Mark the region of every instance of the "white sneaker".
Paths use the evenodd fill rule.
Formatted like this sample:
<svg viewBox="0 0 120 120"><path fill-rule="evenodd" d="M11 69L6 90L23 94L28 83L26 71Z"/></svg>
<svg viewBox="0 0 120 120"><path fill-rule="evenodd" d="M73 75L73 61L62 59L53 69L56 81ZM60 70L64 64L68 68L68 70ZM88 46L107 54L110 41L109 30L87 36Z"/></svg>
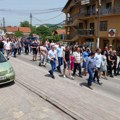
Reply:
<svg viewBox="0 0 120 120"><path fill-rule="evenodd" d="M69 77L74 80L74 77L72 76Z"/></svg>
<svg viewBox="0 0 120 120"><path fill-rule="evenodd" d="M66 78L65 74L63 77Z"/></svg>

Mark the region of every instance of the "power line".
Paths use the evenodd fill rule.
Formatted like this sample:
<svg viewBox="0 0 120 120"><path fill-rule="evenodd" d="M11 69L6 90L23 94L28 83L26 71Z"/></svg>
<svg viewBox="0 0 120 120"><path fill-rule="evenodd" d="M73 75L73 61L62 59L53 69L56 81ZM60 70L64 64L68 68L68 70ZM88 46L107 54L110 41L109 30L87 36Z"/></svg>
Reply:
<svg viewBox="0 0 120 120"><path fill-rule="evenodd" d="M63 13L60 14L54 17L44 20L45 21L47 21L55 19L62 15Z"/></svg>
<svg viewBox="0 0 120 120"><path fill-rule="evenodd" d="M0 12L7 12L18 13L27 14L31 13L38 14L43 14L53 12L61 11L62 9L62 7L58 8L53 8L49 9L37 10L26 10L20 9L22 10L14 9L0 9Z"/></svg>
<svg viewBox="0 0 120 120"><path fill-rule="evenodd" d="M62 15L63 13L60 14L54 17L47 19L43 20L37 19L39 18L34 17L35 19L41 22L44 22L55 19Z"/></svg>

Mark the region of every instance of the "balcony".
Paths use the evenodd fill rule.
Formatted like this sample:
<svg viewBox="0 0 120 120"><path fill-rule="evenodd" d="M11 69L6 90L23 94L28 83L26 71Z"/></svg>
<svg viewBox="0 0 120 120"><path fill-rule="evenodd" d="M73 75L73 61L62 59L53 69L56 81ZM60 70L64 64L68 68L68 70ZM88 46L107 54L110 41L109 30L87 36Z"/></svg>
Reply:
<svg viewBox="0 0 120 120"><path fill-rule="evenodd" d="M100 12L101 15L107 15L116 14L120 14L120 8L116 8L112 10L111 8L108 9L104 8L106 9L101 9Z"/></svg>
<svg viewBox="0 0 120 120"><path fill-rule="evenodd" d="M66 35L65 38L67 40L75 41L76 40L80 38L78 37L93 37L95 35L95 31L92 29L79 29L73 33L69 35Z"/></svg>
<svg viewBox="0 0 120 120"><path fill-rule="evenodd" d="M83 12L82 10L79 14L78 12L78 16L77 14L78 18L85 17L95 16L96 15L96 11L88 10L90 11L85 10Z"/></svg>
<svg viewBox="0 0 120 120"><path fill-rule="evenodd" d="M70 26L73 22L73 18L72 17L68 17L66 21L65 22L65 26Z"/></svg>
<svg viewBox="0 0 120 120"><path fill-rule="evenodd" d="M78 32L79 35L82 36L94 36L94 29L79 29Z"/></svg>
<svg viewBox="0 0 120 120"><path fill-rule="evenodd" d="M67 41L71 41L71 42L75 41L79 39L79 35L77 31L76 31L73 33L65 36L65 40Z"/></svg>

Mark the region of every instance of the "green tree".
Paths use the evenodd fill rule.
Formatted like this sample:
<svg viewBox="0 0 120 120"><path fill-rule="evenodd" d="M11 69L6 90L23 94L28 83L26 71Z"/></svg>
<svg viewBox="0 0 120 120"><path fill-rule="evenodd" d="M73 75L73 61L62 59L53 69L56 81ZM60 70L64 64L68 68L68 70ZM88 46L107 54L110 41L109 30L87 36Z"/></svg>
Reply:
<svg viewBox="0 0 120 120"><path fill-rule="evenodd" d="M20 23L20 26L23 27L31 27L31 26L28 21L24 21Z"/></svg>
<svg viewBox="0 0 120 120"><path fill-rule="evenodd" d="M51 30L47 27L43 26L40 26L36 28L36 33L39 35L46 36L50 36L52 34Z"/></svg>
<svg viewBox="0 0 120 120"><path fill-rule="evenodd" d="M24 36L23 32L19 31L16 31L15 33L15 37L20 37Z"/></svg>

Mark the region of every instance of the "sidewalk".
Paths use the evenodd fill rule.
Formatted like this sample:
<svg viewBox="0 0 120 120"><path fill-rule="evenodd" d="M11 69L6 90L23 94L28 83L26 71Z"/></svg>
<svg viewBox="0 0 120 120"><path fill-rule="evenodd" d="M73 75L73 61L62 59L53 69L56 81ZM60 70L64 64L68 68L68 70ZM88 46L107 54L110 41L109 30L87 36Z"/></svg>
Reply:
<svg viewBox="0 0 120 120"><path fill-rule="evenodd" d="M81 87L80 85L73 84L73 82L62 78L58 76L57 75L55 80L51 79L47 73L47 70L34 66L30 64L17 59L11 59L11 62L16 72L16 80L21 82L32 88L38 92L43 93L41 94L47 97L45 98L49 100L53 103L56 104L60 107L66 111L68 111L73 116L79 120L119 120L120 118L120 102L101 95L94 92L94 90L92 91L85 87Z"/></svg>

